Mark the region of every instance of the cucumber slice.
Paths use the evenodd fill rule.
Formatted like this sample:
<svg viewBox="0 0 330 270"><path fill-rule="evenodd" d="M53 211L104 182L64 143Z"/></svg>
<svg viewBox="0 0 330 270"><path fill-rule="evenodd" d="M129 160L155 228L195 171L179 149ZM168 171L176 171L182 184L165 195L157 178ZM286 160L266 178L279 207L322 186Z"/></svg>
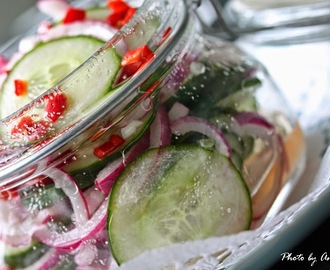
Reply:
<svg viewBox="0 0 330 270"><path fill-rule="evenodd" d="M108 230L111 250L118 263L122 263L135 257L146 250L175 243L234 233L249 228L251 220L251 199L248 189L239 172L228 158L217 152L193 145L178 145L148 150L126 168L115 184L110 197L108 223Z"/></svg>
<svg viewBox="0 0 330 270"><path fill-rule="evenodd" d="M54 39L46 42L41 43L19 60L13 68L6 79L0 92L0 117L3 118L18 110L56 84L85 61L99 49L105 42L90 36L74 36ZM103 53L102 62L98 63L95 58L95 63L92 62L86 66L85 74L79 74L70 80L63 81L59 86L62 90L66 92L70 102L71 110L82 111L99 99L110 89L114 78L120 67L120 59L114 48L109 48ZM14 80L22 80L28 83L27 95L16 96ZM42 107L39 113L42 116Z"/></svg>
<svg viewBox="0 0 330 270"><path fill-rule="evenodd" d="M39 187L31 186L33 187L27 187L20 190L21 204L31 211L35 211L37 210L39 211L52 205L56 202L62 200L65 196L64 192L60 189L56 188L54 184L43 185L45 186L40 185Z"/></svg>
<svg viewBox="0 0 330 270"><path fill-rule="evenodd" d="M255 97L255 92L254 94L257 85L252 85L249 89L248 84L250 83L251 85L254 79L247 81L247 85L243 87L248 87L241 90L218 101L219 102L215 105L218 107L235 110L238 111L257 111L258 106L257 101Z"/></svg>
<svg viewBox="0 0 330 270"><path fill-rule="evenodd" d="M41 243L36 241L32 241L30 245L25 246L21 247L14 247L6 245L4 248L4 262L12 269L22 269L28 267L42 257L49 249L50 248L46 246Z"/></svg>
<svg viewBox="0 0 330 270"><path fill-rule="evenodd" d="M77 265L74 260L74 256L69 254L65 255L61 255L61 260L51 269L54 270L76 270L78 266Z"/></svg>
<svg viewBox="0 0 330 270"><path fill-rule="evenodd" d="M261 85L259 78L247 77L245 70L238 70L230 67L224 68L217 65L211 65L205 62L201 61L199 63L205 68L205 72L197 75L190 75L185 79L184 86L176 91L176 95L168 101L172 104L177 101L183 104L190 109L190 113L203 118L207 118L210 112L216 107L225 106L234 110L240 109L241 110L249 108L254 109L256 105L255 98L252 91Z"/></svg>

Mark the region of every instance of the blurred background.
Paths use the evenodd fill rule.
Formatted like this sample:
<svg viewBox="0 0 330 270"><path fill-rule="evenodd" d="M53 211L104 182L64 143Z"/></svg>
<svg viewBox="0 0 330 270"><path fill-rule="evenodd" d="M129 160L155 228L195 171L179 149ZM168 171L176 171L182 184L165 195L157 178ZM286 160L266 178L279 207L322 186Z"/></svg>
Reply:
<svg viewBox="0 0 330 270"><path fill-rule="evenodd" d="M0 0L0 44L1 44L8 40L11 36L22 31L29 29L32 23L33 19L29 15L31 14L26 14L22 15L24 11L29 10L34 4L36 0ZM17 23L13 23L15 19L19 19Z"/></svg>

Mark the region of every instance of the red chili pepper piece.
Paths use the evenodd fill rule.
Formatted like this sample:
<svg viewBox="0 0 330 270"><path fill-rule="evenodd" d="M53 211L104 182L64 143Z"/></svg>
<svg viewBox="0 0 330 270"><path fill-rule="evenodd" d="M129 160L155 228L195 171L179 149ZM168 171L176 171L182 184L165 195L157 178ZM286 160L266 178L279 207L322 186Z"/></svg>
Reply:
<svg viewBox="0 0 330 270"><path fill-rule="evenodd" d="M1 190L0 193L0 199L6 201L8 201L12 199L13 198L17 197L19 193L18 192L16 189L12 189L8 190Z"/></svg>
<svg viewBox="0 0 330 270"><path fill-rule="evenodd" d="M112 13L114 14L110 14L107 18L108 19L106 19L109 24L114 27L118 29L122 28L121 27L121 23L122 17L120 14Z"/></svg>
<svg viewBox="0 0 330 270"><path fill-rule="evenodd" d="M33 117L27 116L23 116L20 120L18 124L12 129L12 133L22 132L27 130L28 128L32 126L34 122L32 118Z"/></svg>
<svg viewBox="0 0 330 270"><path fill-rule="evenodd" d="M101 159L102 159L108 155L112 152L119 148L125 141L121 136L117 135L111 135L108 141L99 146L94 149L94 155Z"/></svg>
<svg viewBox="0 0 330 270"><path fill-rule="evenodd" d="M46 95L46 99L48 99L48 102L45 108L46 116L47 118L53 122L56 122L60 116L64 113L67 107L67 103L68 103L66 95L63 93L54 93L47 96Z"/></svg>
<svg viewBox="0 0 330 270"><path fill-rule="evenodd" d="M110 153L113 152L116 148L117 147L110 142L106 142L94 149L94 155L101 159L102 159Z"/></svg>
<svg viewBox="0 0 330 270"><path fill-rule="evenodd" d="M121 75L118 82L119 83L124 80L131 76L135 73L141 68L145 65L154 57L154 53L149 49L147 45L143 45L143 46L137 48L129 51L126 54L122 59L121 63L122 67Z"/></svg>
<svg viewBox="0 0 330 270"><path fill-rule="evenodd" d="M54 183L52 179L50 177L42 175L38 176L31 180L30 183L32 185L28 186L34 188L44 187Z"/></svg>
<svg viewBox="0 0 330 270"><path fill-rule="evenodd" d="M24 80L20 80L16 79L15 81L14 79L15 90L15 94L18 96L23 96L27 94L28 90L28 82Z"/></svg>
<svg viewBox="0 0 330 270"><path fill-rule="evenodd" d="M148 95L152 92L160 85L161 81L157 80L159 81L154 82L150 87L148 87L144 94L145 96Z"/></svg>
<svg viewBox="0 0 330 270"><path fill-rule="evenodd" d="M11 130L11 133L14 139L16 138L20 138L23 136L27 136L27 138L31 141L33 141L41 139L47 132L47 122L42 120L36 121L33 120L31 116L23 116L20 120L18 124Z"/></svg>
<svg viewBox="0 0 330 270"><path fill-rule="evenodd" d="M63 24L68 24L77 21L81 21L85 19L86 17L86 11L83 9L81 9L70 7L67 11L63 19Z"/></svg>
<svg viewBox="0 0 330 270"><path fill-rule="evenodd" d="M134 8L129 8L126 13L126 14L121 21L119 25L121 26L119 28L123 26L132 18L136 11L136 9Z"/></svg>
<svg viewBox="0 0 330 270"><path fill-rule="evenodd" d="M139 97L138 102L144 99L151 93L160 85L161 81L159 81L159 80L155 82L145 90L145 92Z"/></svg>
<svg viewBox="0 0 330 270"><path fill-rule="evenodd" d="M169 26L163 33L162 38L165 39L170 33L172 29L173 28Z"/></svg>
<svg viewBox="0 0 330 270"><path fill-rule="evenodd" d="M127 3L121 0L109 0L107 3L107 5L113 13L119 14L123 16L121 17L124 17L128 9L131 8Z"/></svg>
<svg viewBox="0 0 330 270"><path fill-rule="evenodd" d="M129 50L123 58L121 64L122 66L126 66L132 64L140 63L141 64L151 59L153 56L154 55L147 45L143 45L133 50Z"/></svg>
<svg viewBox="0 0 330 270"><path fill-rule="evenodd" d="M110 136L109 142L110 142L117 147L121 146L125 141L121 136L114 134Z"/></svg>
<svg viewBox="0 0 330 270"><path fill-rule="evenodd" d="M109 8L112 12L111 13L108 17L107 20L110 25L119 29L120 28L125 25L134 14L136 10L135 8L129 6L128 4L121 0L108 0L107 4Z"/></svg>

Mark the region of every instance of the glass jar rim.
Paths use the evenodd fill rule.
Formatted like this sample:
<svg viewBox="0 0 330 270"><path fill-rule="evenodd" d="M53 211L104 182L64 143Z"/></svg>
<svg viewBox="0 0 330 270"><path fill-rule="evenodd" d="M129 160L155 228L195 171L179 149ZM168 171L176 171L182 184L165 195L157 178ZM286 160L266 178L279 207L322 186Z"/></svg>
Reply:
<svg viewBox="0 0 330 270"><path fill-rule="evenodd" d="M97 107L92 109L87 116L81 119L69 128L66 129L52 140L48 141L35 151L30 150L38 143L29 145L27 151L24 150L24 154L17 153L19 156L4 162L4 165L1 166L0 185L6 185L12 182L27 169L44 159L51 153L63 147L64 145L90 127L94 123L113 110L133 92L135 91L136 87L146 80L167 57L168 53L175 47L182 36L189 20L187 3L182 0L176 1L172 0L168 1L161 1L145 0L129 22L125 25L109 40L96 52L77 68L54 86L19 110L3 119L0 120L0 126L6 126L18 116L24 115L25 111L32 107L46 95L56 91L57 86L61 83L81 75L80 72L84 73L84 68L96 61L102 60L102 53L110 48L114 48L126 37L134 33L135 26L144 21L147 17L156 12L161 18L161 23L158 27L155 33L148 42L152 42L161 36L166 28L171 27L171 31L162 41L162 45L158 47L154 54L154 58L134 76L127 81L120 90L115 93L107 100ZM6 145L0 145L1 146L6 147Z"/></svg>

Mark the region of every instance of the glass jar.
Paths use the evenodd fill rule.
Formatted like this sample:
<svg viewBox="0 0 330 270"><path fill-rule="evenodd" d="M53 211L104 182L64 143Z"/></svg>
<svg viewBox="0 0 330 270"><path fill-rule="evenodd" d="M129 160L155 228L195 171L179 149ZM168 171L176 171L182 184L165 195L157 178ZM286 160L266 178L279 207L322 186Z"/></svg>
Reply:
<svg viewBox="0 0 330 270"><path fill-rule="evenodd" d="M75 6L65 6L64 19L58 23L43 22L35 34L13 45L2 53L1 118L0 186L1 190L1 264L9 269L55 269L89 267L93 269L111 269L147 250L172 243L236 233L257 227L266 219L275 215L304 165L304 139L299 125L283 97L262 65L232 44L198 32L198 23L194 14L195 2L149 0L136 7L136 1L120 4L125 10L125 16L120 8L98 1L77 2ZM89 55L100 41L95 41L103 31L113 33L111 38Z"/></svg>

